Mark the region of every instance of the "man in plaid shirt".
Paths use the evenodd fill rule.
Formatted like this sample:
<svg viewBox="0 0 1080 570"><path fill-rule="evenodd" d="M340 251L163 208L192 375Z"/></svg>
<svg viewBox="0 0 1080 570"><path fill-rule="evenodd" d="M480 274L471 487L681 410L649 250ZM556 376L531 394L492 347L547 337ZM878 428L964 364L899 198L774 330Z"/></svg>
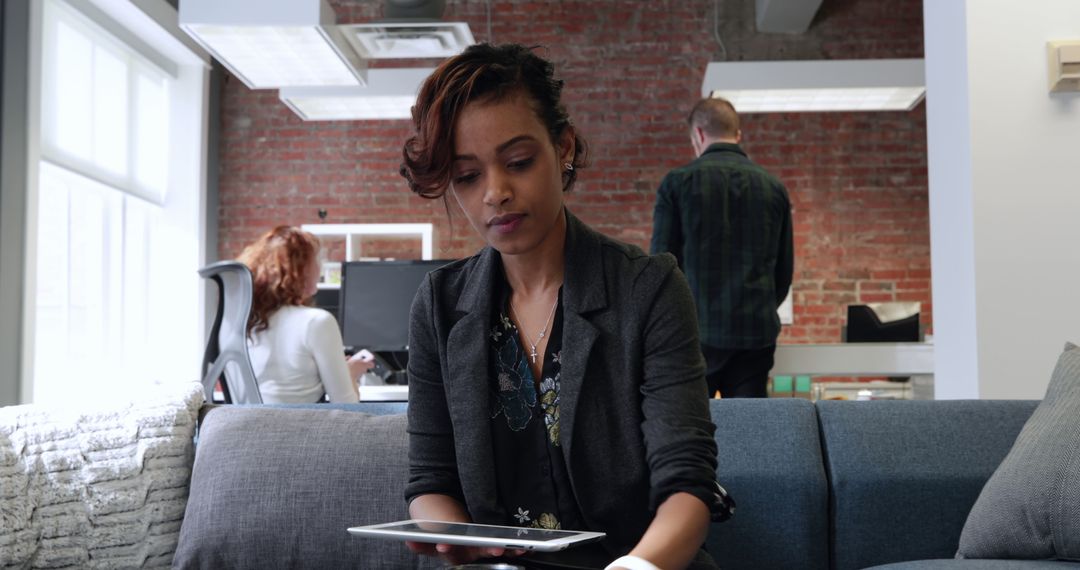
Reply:
<svg viewBox="0 0 1080 570"><path fill-rule="evenodd" d="M790 200L785 186L775 177L751 161L737 143L742 139L738 115L729 100L711 97L697 102L688 118L691 140L697 159L668 173L661 183L656 200L651 252L672 252L687 277L696 302L700 339L707 366L706 375L710 396L719 391L722 397L767 397L766 384L780 330L777 308L787 295L793 275L793 242Z"/></svg>

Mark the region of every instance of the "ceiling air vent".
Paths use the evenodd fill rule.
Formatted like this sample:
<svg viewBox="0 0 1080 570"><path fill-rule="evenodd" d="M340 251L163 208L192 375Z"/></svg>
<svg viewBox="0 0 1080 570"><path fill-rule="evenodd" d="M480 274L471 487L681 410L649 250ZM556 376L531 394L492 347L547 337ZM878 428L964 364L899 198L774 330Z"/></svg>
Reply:
<svg viewBox="0 0 1080 570"><path fill-rule="evenodd" d="M338 30L357 53L364 59L446 58L456 55L476 42L466 22L421 21L377 22L365 24L353 24L339 25Z"/></svg>

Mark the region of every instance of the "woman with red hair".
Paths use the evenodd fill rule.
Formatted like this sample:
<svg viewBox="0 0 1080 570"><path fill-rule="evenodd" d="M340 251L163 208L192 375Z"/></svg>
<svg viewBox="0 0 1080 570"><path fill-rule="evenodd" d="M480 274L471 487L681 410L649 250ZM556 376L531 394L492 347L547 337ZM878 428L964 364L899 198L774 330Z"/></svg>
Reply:
<svg viewBox="0 0 1080 570"><path fill-rule="evenodd" d="M240 254L239 260L250 268L253 276L253 302L247 328L249 353L263 400L267 403L310 403L320 401L325 393L331 402L358 402L357 378L373 366L369 356L356 355L346 360L341 335L335 317L326 311L306 305L316 292L320 272L318 239L314 235L291 226L279 226L263 235Z"/></svg>

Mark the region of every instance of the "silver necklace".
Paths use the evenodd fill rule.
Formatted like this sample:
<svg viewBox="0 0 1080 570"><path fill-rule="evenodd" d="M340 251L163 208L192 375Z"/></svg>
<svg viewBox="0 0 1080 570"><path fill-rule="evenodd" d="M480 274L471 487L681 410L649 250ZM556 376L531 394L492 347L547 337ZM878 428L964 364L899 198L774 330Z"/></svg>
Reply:
<svg viewBox="0 0 1080 570"><path fill-rule="evenodd" d="M530 345L530 357L532 364L536 363L538 355L536 348L539 343L545 338L549 322L551 321L558 303L559 298L557 294L555 301L548 316L545 321L543 326L539 332L538 339L534 342L525 330L523 320L520 319L520 313L516 308L511 297L511 310L518 316L522 326L521 331Z"/></svg>

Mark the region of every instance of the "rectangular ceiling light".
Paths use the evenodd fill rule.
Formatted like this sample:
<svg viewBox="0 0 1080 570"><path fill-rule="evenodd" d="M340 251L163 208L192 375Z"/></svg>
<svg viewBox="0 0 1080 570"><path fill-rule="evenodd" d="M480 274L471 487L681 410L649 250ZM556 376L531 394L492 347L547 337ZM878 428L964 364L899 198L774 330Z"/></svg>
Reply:
<svg viewBox="0 0 1080 570"><path fill-rule="evenodd" d="M305 121L352 120L382 120L407 119L411 117L411 109L415 102L417 93L424 80L433 72L434 68L391 68L387 69L370 69L367 74L368 82L365 87L307 87L285 88L280 90L280 99Z"/></svg>
<svg viewBox="0 0 1080 570"><path fill-rule="evenodd" d="M739 113L857 111L907 111L913 109L925 96L924 63L922 59L886 59L882 60L847 60L712 62L707 65L701 93L706 97L721 97L730 100Z"/></svg>
<svg viewBox="0 0 1080 570"><path fill-rule="evenodd" d="M364 59L446 58L459 54L468 46L474 44L475 40L467 23L462 22L420 21L408 22L378 22L363 24L350 24L338 26L339 30L353 49Z"/></svg>
<svg viewBox="0 0 1080 570"><path fill-rule="evenodd" d="M181 0L179 8L180 26L251 89L277 88L284 86L363 86L365 63L344 41L335 41L335 15L327 0Z"/></svg>

